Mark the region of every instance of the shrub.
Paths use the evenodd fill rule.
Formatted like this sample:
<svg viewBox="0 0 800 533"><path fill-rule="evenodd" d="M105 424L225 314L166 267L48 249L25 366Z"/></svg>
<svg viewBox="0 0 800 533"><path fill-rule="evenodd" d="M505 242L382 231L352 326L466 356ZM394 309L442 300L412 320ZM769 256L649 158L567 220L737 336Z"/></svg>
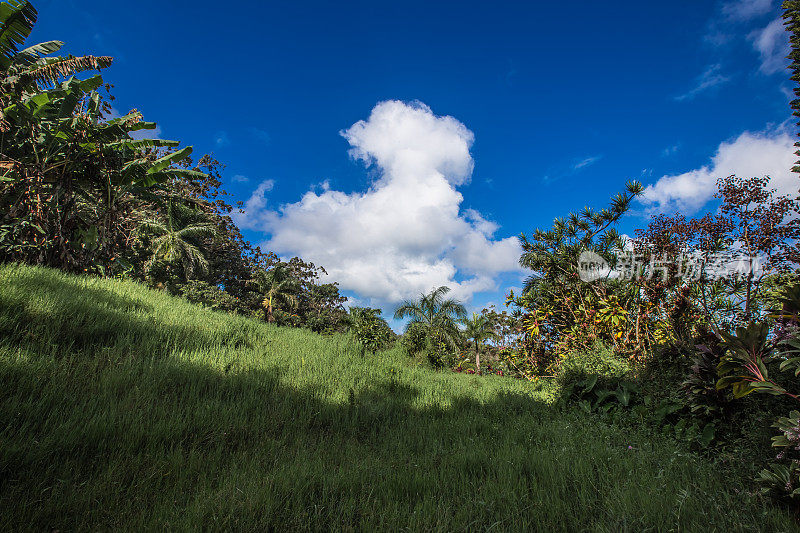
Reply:
<svg viewBox="0 0 800 533"><path fill-rule="evenodd" d="M716 384L718 379L717 368L723 353L718 344L714 343L698 344L686 379L682 384L682 388L686 396L686 403L691 413L707 420L721 417L728 402L728 395L723 391L717 389Z"/></svg>
<svg viewBox="0 0 800 533"><path fill-rule="evenodd" d="M614 355L613 350L600 343L596 343L586 350L571 353L564 357L558 371L557 380L561 388L561 396L563 400L577 402L578 406L587 412L598 409L606 411L616 405L626 407L631 404L634 394L638 393L638 385L631 380L632 369L628 363Z"/></svg>
<svg viewBox="0 0 800 533"><path fill-rule="evenodd" d="M381 318L381 310L368 308L356 307L351 307L348 318L349 328L362 345L363 351L373 353L390 347L394 342L396 336L386 321Z"/></svg>
<svg viewBox="0 0 800 533"><path fill-rule="evenodd" d="M419 324L412 324L404 334L402 335L401 344L409 356L415 356L428 348L428 341L425 329Z"/></svg>
<svg viewBox="0 0 800 533"><path fill-rule="evenodd" d="M596 375L598 385L608 388L616 386L620 381L631 377L632 370L629 364L615 355L612 350L601 343L596 343L587 350L571 353L564 357L558 369L557 377L562 388Z"/></svg>
<svg viewBox="0 0 800 533"><path fill-rule="evenodd" d="M210 284L204 281L196 280L191 280L179 287L179 291L189 302L200 304L213 309L231 312L241 311L242 306L237 298L233 296L219 287Z"/></svg>

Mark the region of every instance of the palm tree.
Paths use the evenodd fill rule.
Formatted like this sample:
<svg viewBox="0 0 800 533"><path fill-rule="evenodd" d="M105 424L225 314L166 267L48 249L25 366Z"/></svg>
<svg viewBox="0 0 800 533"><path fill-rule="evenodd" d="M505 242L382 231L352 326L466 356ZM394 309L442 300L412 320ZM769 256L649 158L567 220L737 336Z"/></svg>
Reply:
<svg viewBox="0 0 800 533"><path fill-rule="evenodd" d="M274 311L276 305L284 305L293 309L297 307L297 294L300 289L297 279L292 274L287 266L279 264L268 271L262 269L256 270L254 282L257 286L260 293L264 295L262 306L265 311L265 317L268 322L275 322Z"/></svg>
<svg viewBox="0 0 800 533"><path fill-rule="evenodd" d="M474 340L476 366L477 372L480 373L480 345L487 340L497 338L497 334L493 331L492 324L486 316L478 313L473 313L472 318L465 318L460 321L465 327L464 332L465 338Z"/></svg>
<svg viewBox="0 0 800 533"><path fill-rule="evenodd" d="M198 239L212 237L217 234L214 225L198 217L199 213L176 201L170 201L166 207L166 221L154 220L147 220L141 224L140 230L155 236L152 243L152 256L146 268L149 272L158 261L163 261L169 266L177 261L182 264L184 280L190 279L196 271L204 274L208 272L208 262L200 247L197 243Z"/></svg>
<svg viewBox="0 0 800 533"><path fill-rule="evenodd" d="M395 319L411 318L405 329L406 333L412 328L418 327L424 331L430 343L436 347L441 346L455 349L461 337L461 332L457 325L457 321L466 317L465 307L457 300L444 298L450 291L449 287L441 286L426 294L422 294L418 301L405 301L395 313Z"/></svg>

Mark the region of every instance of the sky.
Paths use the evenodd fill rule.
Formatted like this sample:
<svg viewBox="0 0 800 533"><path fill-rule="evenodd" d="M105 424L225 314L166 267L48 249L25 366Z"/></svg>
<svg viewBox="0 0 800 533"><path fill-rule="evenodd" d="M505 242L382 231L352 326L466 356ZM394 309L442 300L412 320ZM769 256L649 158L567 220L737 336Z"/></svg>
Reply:
<svg viewBox="0 0 800 533"><path fill-rule="evenodd" d="M656 212L695 214L712 209L716 178L731 174L769 176L779 192L796 194L799 183L791 171L795 130L789 107L792 85L786 68L788 45L777 0L677 0L670 2L367 2L220 2L171 0L127 2L50 0L35 2L40 18L30 42L59 39L68 53L115 56L103 78L114 85L114 108L122 114L135 107L158 124L157 136L194 146L195 154L211 153L225 165L224 187L246 206L235 218L247 239L288 259L295 255L323 266L353 304L380 307L388 319L400 302L443 284L471 310L502 303L508 290L522 284L517 235L552 226L553 219L588 205L600 209L633 178L646 185L645 193L619 227L630 235Z"/></svg>

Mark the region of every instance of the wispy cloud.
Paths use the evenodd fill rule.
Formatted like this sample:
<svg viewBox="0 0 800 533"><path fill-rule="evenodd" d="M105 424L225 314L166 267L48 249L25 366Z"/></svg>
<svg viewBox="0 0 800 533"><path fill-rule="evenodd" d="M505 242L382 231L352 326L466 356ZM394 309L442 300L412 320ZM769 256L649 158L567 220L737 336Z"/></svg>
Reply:
<svg viewBox="0 0 800 533"><path fill-rule="evenodd" d="M768 13L773 10L773 0L732 0L723 4L721 11L723 16L727 19L733 21L747 21Z"/></svg>
<svg viewBox="0 0 800 533"><path fill-rule="evenodd" d="M146 139L162 139L161 135L162 131L161 127L157 123L155 129L143 129L134 131L129 134L132 138L137 140ZM112 106L109 113L104 117L108 120L119 118L123 116L117 109Z"/></svg>
<svg viewBox="0 0 800 533"><path fill-rule="evenodd" d="M688 91L672 98L676 101L685 101L694 99L695 97L704 92L728 82L731 79L721 73L722 68L720 64L713 64L708 67L701 75L697 77L694 86Z"/></svg>
<svg viewBox="0 0 800 533"><path fill-rule="evenodd" d="M552 167L542 179L542 183L551 183L574 175L602 159L603 155L597 155L574 159L569 163L560 167Z"/></svg>
<svg viewBox="0 0 800 533"><path fill-rule="evenodd" d="M573 164L572 168L576 171L589 166L593 164L602 158L602 156L592 156L583 159Z"/></svg>
<svg viewBox="0 0 800 533"><path fill-rule="evenodd" d="M661 156L664 157L668 157L672 155L677 152L680 148L680 143L664 148L661 152Z"/></svg>
<svg viewBox="0 0 800 533"><path fill-rule="evenodd" d="M776 0L729 0L721 3L720 7L709 21L704 41L713 47L721 49L740 36L747 35L747 31L743 31L742 26L750 26L762 18L777 11Z"/></svg>
<svg viewBox="0 0 800 533"><path fill-rule="evenodd" d="M519 72L515 65L513 61L509 59L508 64L504 78L506 84L510 87L514 85L514 80L517 76Z"/></svg>
<svg viewBox="0 0 800 533"><path fill-rule="evenodd" d="M783 71L788 67L789 63L787 57L790 51L789 39L789 35L784 26L782 18L778 17L770 22L767 26L761 29L751 32L748 37L751 41L754 49L759 53L761 62L759 69L762 73L768 75Z"/></svg>
<svg viewBox="0 0 800 533"><path fill-rule="evenodd" d="M130 135L133 139L141 140L139 139L161 139L162 129L157 123L155 129L143 129L131 132Z"/></svg>
<svg viewBox="0 0 800 533"><path fill-rule="evenodd" d="M265 130L254 127L250 127L249 130L250 134L258 140L266 144L268 144L271 140L269 133Z"/></svg>
<svg viewBox="0 0 800 533"><path fill-rule="evenodd" d="M222 147L227 146L231 144L231 142L226 131L218 131L214 137L215 143L218 147Z"/></svg>
<svg viewBox="0 0 800 533"><path fill-rule="evenodd" d="M249 178L247 176L239 174L237 174L232 176L231 181L241 183L245 182L249 182Z"/></svg>

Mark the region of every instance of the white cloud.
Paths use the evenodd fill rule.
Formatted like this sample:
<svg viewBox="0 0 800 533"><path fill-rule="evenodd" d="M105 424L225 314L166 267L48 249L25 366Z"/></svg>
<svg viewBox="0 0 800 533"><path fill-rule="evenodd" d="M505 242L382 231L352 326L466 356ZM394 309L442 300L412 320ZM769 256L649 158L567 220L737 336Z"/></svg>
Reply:
<svg viewBox="0 0 800 533"><path fill-rule="evenodd" d="M674 100L679 101L691 100L701 93L715 87L727 82L730 78L722 74L720 64L714 64L708 66L704 72L696 78L695 85L687 92L674 97Z"/></svg>
<svg viewBox="0 0 800 533"><path fill-rule="evenodd" d="M461 210L463 198L456 188L472 179L473 162L470 151L474 136L462 123L450 116L436 116L425 104L385 101L376 105L368 119L360 121L341 133L351 146L350 153L353 158L377 169L377 178L366 191L347 193L324 187L311 188L299 201L273 209L267 208L265 195L273 183L260 185L245 205L245 215L237 218L239 224L271 234L266 247L283 255L296 254L326 268L329 278L378 306L395 303L441 285L450 285L454 297L469 300L474 293L496 289L496 277L500 272L518 272L519 245L515 237L494 239L498 226L473 209Z"/></svg>
<svg viewBox="0 0 800 533"><path fill-rule="evenodd" d="M243 206L244 213L234 211L231 215L234 221L239 227L249 229L260 230L271 220L270 213L266 211L267 203L266 193L272 190L274 186L274 180L263 180L257 187Z"/></svg>
<svg viewBox="0 0 800 533"><path fill-rule="evenodd" d="M772 21L764 28L751 33L749 37L752 42L753 47L760 55L761 63L759 69L762 73L769 75L782 71L788 66L789 62L786 58L790 50L788 33L785 29L782 18L778 17Z"/></svg>
<svg viewBox="0 0 800 533"><path fill-rule="evenodd" d="M600 160L603 156L592 156L583 159L574 163L572 167L576 171L593 164Z"/></svg>
<svg viewBox="0 0 800 533"><path fill-rule="evenodd" d="M155 129L141 129L129 133L130 137L137 140L146 139L161 139L162 129L157 123ZM123 115L115 108L111 105L109 112L105 116L106 121L119 118Z"/></svg>
<svg viewBox="0 0 800 533"><path fill-rule="evenodd" d="M249 182L249 178L247 176L239 174L237 174L232 176L231 180L234 182L242 183L247 182Z"/></svg>
<svg viewBox="0 0 800 533"><path fill-rule="evenodd" d="M133 139L139 140L144 139L162 139L161 135L162 131L161 127L156 124L156 127L153 129L142 129L131 132L130 135Z"/></svg>
<svg viewBox="0 0 800 533"><path fill-rule="evenodd" d="M669 212L678 211L688 214L694 213L703 207L716 194L716 179L734 174L742 177L771 176L771 186L777 189L779 194L796 195L800 184L797 175L790 170L795 163L794 146L795 138L783 126L772 131L758 133L744 132L734 140L721 143L708 165L677 175L662 176L655 184L647 186L642 197L642 201L650 212Z"/></svg>
<svg viewBox="0 0 800 533"><path fill-rule="evenodd" d="M705 42L716 48L722 49L741 36L748 36L744 27L760 24L759 20L770 15L775 16L779 9L774 0L730 0L721 4L721 8L709 22L707 31L704 37Z"/></svg>
<svg viewBox="0 0 800 533"><path fill-rule="evenodd" d="M738 21L747 21L767 13L773 9L772 0L733 0L724 4L722 8L722 12L725 17L731 20Z"/></svg>

